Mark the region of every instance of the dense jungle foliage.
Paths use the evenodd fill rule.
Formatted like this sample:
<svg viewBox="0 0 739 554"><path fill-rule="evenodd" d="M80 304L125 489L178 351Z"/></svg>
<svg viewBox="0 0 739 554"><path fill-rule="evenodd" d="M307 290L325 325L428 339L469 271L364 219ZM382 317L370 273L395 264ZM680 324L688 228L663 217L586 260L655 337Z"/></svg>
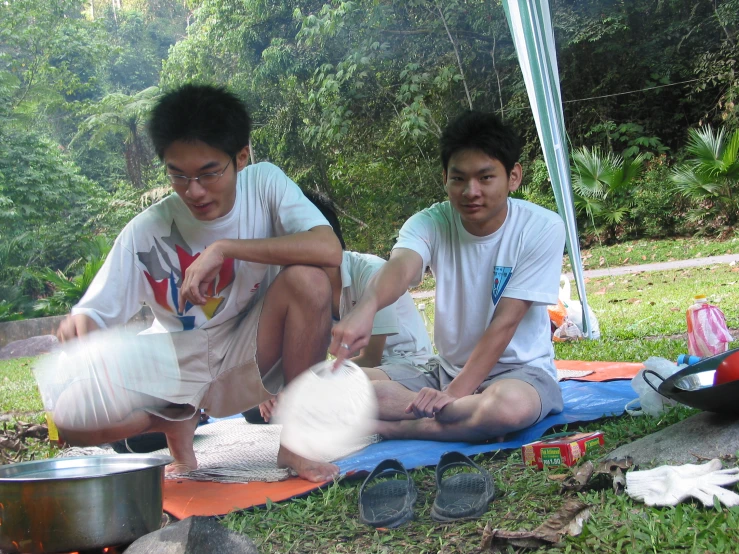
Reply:
<svg viewBox="0 0 739 554"><path fill-rule="evenodd" d="M553 209L553 200L517 58L500 0L1 0L0 5L0 320L66 311L65 289L77 295L106 251L105 246L136 213L169 192L167 182L145 134L146 114L161 91L191 81L226 84L244 98L254 118L253 149L257 160L270 160L283 168L302 187L325 191L337 202L350 248L386 255L402 222L417 210L445 197L435 144L447 120L466 108L495 111L519 128L526 141L523 163L527 180L518 195ZM739 26L739 0L550 0L582 240L731 233L739 212L739 76L736 57Z"/></svg>

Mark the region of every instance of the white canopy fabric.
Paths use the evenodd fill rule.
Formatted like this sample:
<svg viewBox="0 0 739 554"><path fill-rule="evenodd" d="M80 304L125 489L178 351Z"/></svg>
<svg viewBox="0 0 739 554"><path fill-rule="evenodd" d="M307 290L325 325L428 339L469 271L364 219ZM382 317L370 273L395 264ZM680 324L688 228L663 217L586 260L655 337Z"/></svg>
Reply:
<svg viewBox="0 0 739 554"><path fill-rule="evenodd" d="M569 160L562 108L556 52L548 0L503 0L504 6L529 98L560 216L565 220L567 234L566 243L583 311L583 324L585 336L592 339L592 328L587 302L572 191Z"/></svg>

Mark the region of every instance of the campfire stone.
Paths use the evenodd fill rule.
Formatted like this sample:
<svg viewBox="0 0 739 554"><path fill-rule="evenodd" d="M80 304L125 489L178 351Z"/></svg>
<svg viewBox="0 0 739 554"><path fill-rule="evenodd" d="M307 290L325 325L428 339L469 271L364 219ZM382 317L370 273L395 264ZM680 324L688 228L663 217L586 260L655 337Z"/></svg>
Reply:
<svg viewBox="0 0 739 554"><path fill-rule="evenodd" d="M230 531L210 517L193 516L143 536L130 545L125 551L126 554L199 554L211 552L216 553L243 554L258 554L258 550L252 540L245 535Z"/></svg>
<svg viewBox="0 0 739 554"><path fill-rule="evenodd" d="M608 455L608 458L623 458L630 455L636 465L659 465L666 464L679 465L687 463L702 463L706 459L719 458L725 456L736 456L739 449L739 418L724 416L708 412L701 412L682 421L616 449Z"/></svg>
<svg viewBox="0 0 739 554"><path fill-rule="evenodd" d="M24 357L31 357L50 352L57 344L57 338L53 335L43 335L22 340L14 341L9 343L0 350L0 360L10 359Z"/></svg>

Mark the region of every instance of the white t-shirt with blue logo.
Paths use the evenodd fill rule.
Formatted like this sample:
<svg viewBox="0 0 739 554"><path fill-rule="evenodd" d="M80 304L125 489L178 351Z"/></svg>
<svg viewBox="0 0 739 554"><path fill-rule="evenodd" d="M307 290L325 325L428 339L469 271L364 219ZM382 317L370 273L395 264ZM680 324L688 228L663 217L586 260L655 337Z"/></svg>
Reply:
<svg viewBox="0 0 739 554"><path fill-rule="evenodd" d="M564 224L558 214L526 201L508 198L508 212L504 224L491 235L480 237L472 235L464 228L459 215L448 202L438 203L412 216L402 227L395 248L406 248L421 254L424 269L429 266L436 280L435 345L448 370L455 375L459 373L491 322L498 301L503 297L532 301L532 306L527 312L491 374L497 374L513 366L527 365L544 369L556 380L556 373L547 305L557 303L565 237Z"/></svg>

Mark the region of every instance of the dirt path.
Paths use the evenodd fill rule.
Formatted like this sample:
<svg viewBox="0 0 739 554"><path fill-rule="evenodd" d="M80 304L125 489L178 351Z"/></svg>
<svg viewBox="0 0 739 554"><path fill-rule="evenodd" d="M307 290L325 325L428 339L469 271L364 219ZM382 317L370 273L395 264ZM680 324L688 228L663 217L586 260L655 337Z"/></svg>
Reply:
<svg viewBox="0 0 739 554"><path fill-rule="evenodd" d="M728 254L726 255L705 257L665 262L626 266L618 266L609 268L588 270L584 270L584 277L593 278L607 276L614 276L637 273L655 271L663 271L696 267L708 266L716 264L731 263L739 263L739 254ZM417 299L430 298L435 297L435 293L432 289L431 291L412 291L412 297ZM566 275L573 280L573 275L571 271Z"/></svg>

